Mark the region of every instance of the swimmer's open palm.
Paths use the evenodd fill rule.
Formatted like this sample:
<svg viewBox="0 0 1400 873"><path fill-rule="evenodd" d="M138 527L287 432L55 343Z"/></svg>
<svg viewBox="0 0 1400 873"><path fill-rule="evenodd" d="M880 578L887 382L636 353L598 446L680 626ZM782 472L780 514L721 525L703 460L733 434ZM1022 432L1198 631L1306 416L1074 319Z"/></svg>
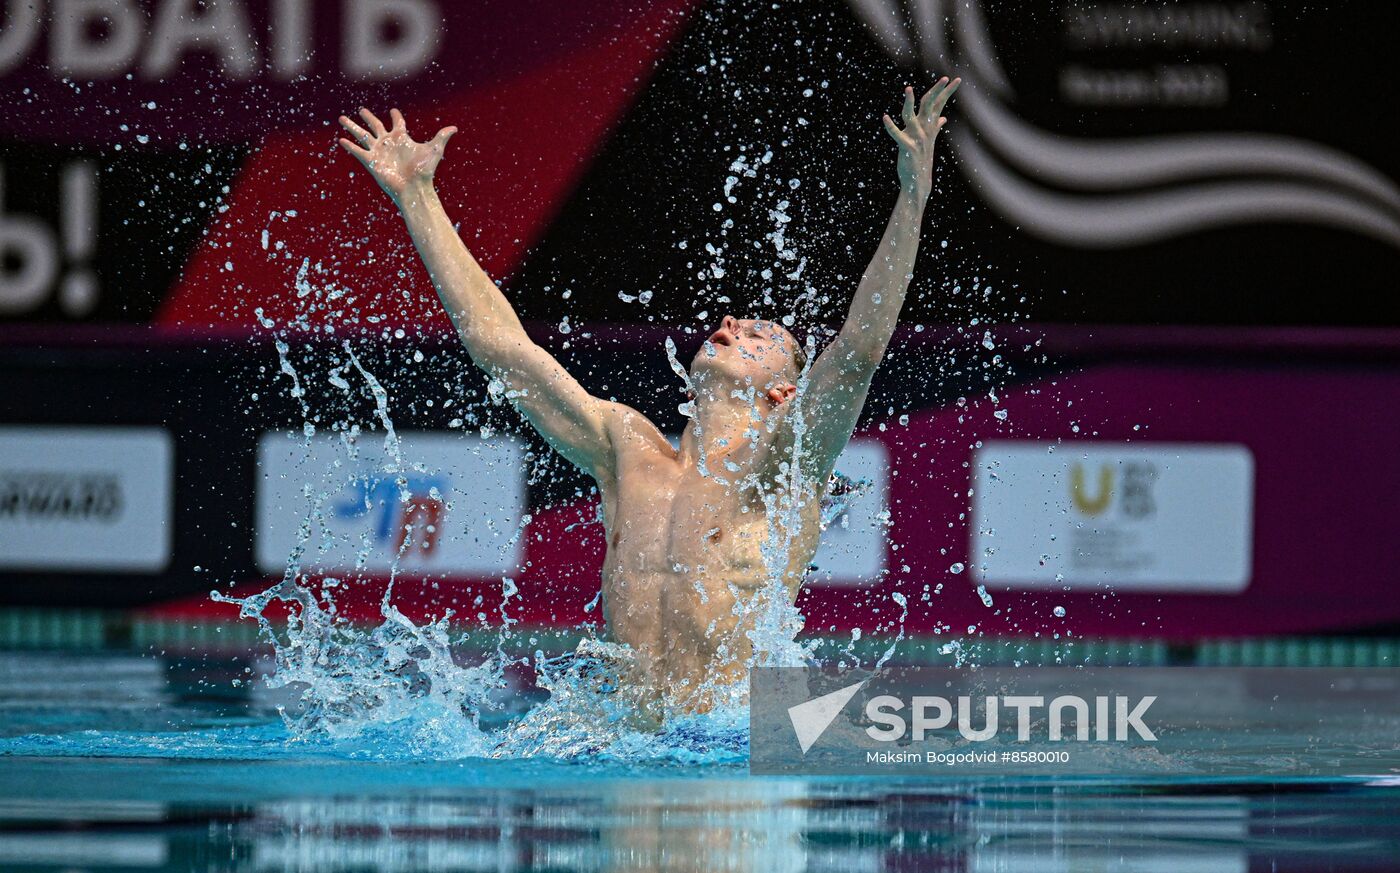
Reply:
<svg viewBox="0 0 1400 873"><path fill-rule="evenodd" d="M430 142L418 143L408 135L404 118L398 109L391 110L391 127L387 129L377 116L362 107L360 114L368 129L345 116L339 117L340 124L355 140L341 138L340 145L362 163L385 191L397 202L416 184L430 184L448 141L458 130L454 127L442 128Z"/></svg>
<svg viewBox="0 0 1400 873"><path fill-rule="evenodd" d="M903 128L898 127L886 113L882 119L885 129L899 145L898 172L901 184L904 190L923 199L931 193L934 148L937 136L948 119L941 114L962 81L943 77L921 98L916 111L913 88L906 86L902 114Z"/></svg>

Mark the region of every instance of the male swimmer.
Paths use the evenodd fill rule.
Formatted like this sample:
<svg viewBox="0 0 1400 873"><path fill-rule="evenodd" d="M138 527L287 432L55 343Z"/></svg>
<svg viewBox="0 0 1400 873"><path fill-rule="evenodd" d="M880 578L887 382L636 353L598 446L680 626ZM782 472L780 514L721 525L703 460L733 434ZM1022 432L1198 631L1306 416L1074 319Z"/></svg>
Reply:
<svg viewBox="0 0 1400 873"><path fill-rule="evenodd" d="M690 364L695 409L676 449L647 417L625 405L592 396L548 352L529 339L511 305L460 239L434 189L434 172L456 127L445 127L428 143L411 140L402 113L392 109L390 128L367 109L359 110L364 126L342 115L340 123L352 138L339 143L361 162L398 207L442 302L474 364L505 385L520 412L554 449L596 481L602 501L607 547L602 582L604 616L612 637L636 653L624 681L645 683L669 710L698 711L710 706L709 688L743 678L752 655L752 604L771 579L763 551L775 528L788 546L781 581L787 597L794 599L819 542L821 491L857 422L872 379L894 331L915 264L925 207L931 192L935 141L947 119L941 113L961 82L943 77L916 104L913 88L905 88L901 128L886 114L882 123L897 144L900 191L882 240L860 282L841 331L809 366L802 401L801 480L823 486L792 489L793 423L790 415L805 356L792 334L773 321L725 316ZM769 511L774 496L788 503L785 511Z"/></svg>

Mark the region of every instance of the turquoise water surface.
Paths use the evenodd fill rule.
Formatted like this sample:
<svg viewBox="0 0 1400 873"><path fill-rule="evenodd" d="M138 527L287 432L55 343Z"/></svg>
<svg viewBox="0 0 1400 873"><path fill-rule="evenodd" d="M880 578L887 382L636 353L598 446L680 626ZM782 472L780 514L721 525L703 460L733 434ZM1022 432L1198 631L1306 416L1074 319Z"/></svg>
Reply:
<svg viewBox="0 0 1400 873"><path fill-rule="evenodd" d="M745 726L697 725L672 729L643 752L624 746L567 760L551 756L430 758L404 748L428 734L424 724L388 726L337 739L295 737L257 683L229 684L237 664L128 654L8 654L0 658L0 870L843 870L1151 871L1393 870L1400 855L1400 779L1270 779L785 778L749 776Z"/></svg>

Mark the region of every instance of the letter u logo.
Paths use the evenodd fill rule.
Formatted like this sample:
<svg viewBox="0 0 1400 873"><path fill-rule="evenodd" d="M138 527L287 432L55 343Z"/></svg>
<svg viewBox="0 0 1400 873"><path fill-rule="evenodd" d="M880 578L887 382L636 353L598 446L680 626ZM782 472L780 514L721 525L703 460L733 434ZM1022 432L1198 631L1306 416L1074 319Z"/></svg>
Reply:
<svg viewBox="0 0 1400 873"><path fill-rule="evenodd" d="M1112 499L1113 471L1109 465L1100 465L1097 493L1091 497L1085 493L1085 474L1082 466L1076 462L1070 470L1070 488L1072 501L1077 510L1083 515L1094 516L1101 514L1109 505Z"/></svg>

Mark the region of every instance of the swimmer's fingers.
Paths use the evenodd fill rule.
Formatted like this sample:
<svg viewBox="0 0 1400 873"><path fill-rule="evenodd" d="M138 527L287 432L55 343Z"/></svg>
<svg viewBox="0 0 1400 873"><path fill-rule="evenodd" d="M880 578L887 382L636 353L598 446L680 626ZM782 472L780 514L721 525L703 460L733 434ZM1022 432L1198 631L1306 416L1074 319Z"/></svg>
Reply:
<svg viewBox="0 0 1400 873"><path fill-rule="evenodd" d="M961 78L955 78L949 83L946 78L939 83L942 87L935 96L933 90L929 92L933 97L927 112L922 114L931 124L933 119L941 115L948 102L961 84Z"/></svg>
<svg viewBox="0 0 1400 873"><path fill-rule="evenodd" d="M339 119L341 126L357 140L361 146L368 147L372 145L372 138L370 134L347 116L342 115Z"/></svg>
<svg viewBox="0 0 1400 873"><path fill-rule="evenodd" d="M368 125L370 130L377 137L384 137L388 132L382 122L371 112L366 108L362 107L359 111L360 115Z"/></svg>
<svg viewBox="0 0 1400 873"><path fill-rule="evenodd" d="M915 144L908 134L898 128L888 114L884 114L881 118L885 128L890 135L900 146L912 150Z"/></svg>
<svg viewBox="0 0 1400 873"><path fill-rule="evenodd" d="M954 78L943 91L939 96L935 104L934 111L940 113L961 85L961 78Z"/></svg>
<svg viewBox="0 0 1400 873"><path fill-rule="evenodd" d="M950 82L946 76L939 79L922 97L919 104L919 117L927 122L935 113L933 109L934 102Z"/></svg>
<svg viewBox="0 0 1400 873"><path fill-rule="evenodd" d="M438 154L442 154L449 140L458 132L458 128L454 126L449 126L440 130L431 142L431 145Z"/></svg>
<svg viewBox="0 0 1400 873"><path fill-rule="evenodd" d="M344 138L339 139L339 145L366 166L369 166L371 154L368 150Z"/></svg>
<svg viewBox="0 0 1400 873"><path fill-rule="evenodd" d="M902 111L902 120L905 128L907 129L912 125L916 124L916 117L913 87L906 86L904 93L904 101Z"/></svg>
<svg viewBox="0 0 1400 873"><path fill-rule="evenodd" d="M391 125L391 131L397 132L401 131L406 133L406 122L401 112L396 108L390 109Z"/></svg>

